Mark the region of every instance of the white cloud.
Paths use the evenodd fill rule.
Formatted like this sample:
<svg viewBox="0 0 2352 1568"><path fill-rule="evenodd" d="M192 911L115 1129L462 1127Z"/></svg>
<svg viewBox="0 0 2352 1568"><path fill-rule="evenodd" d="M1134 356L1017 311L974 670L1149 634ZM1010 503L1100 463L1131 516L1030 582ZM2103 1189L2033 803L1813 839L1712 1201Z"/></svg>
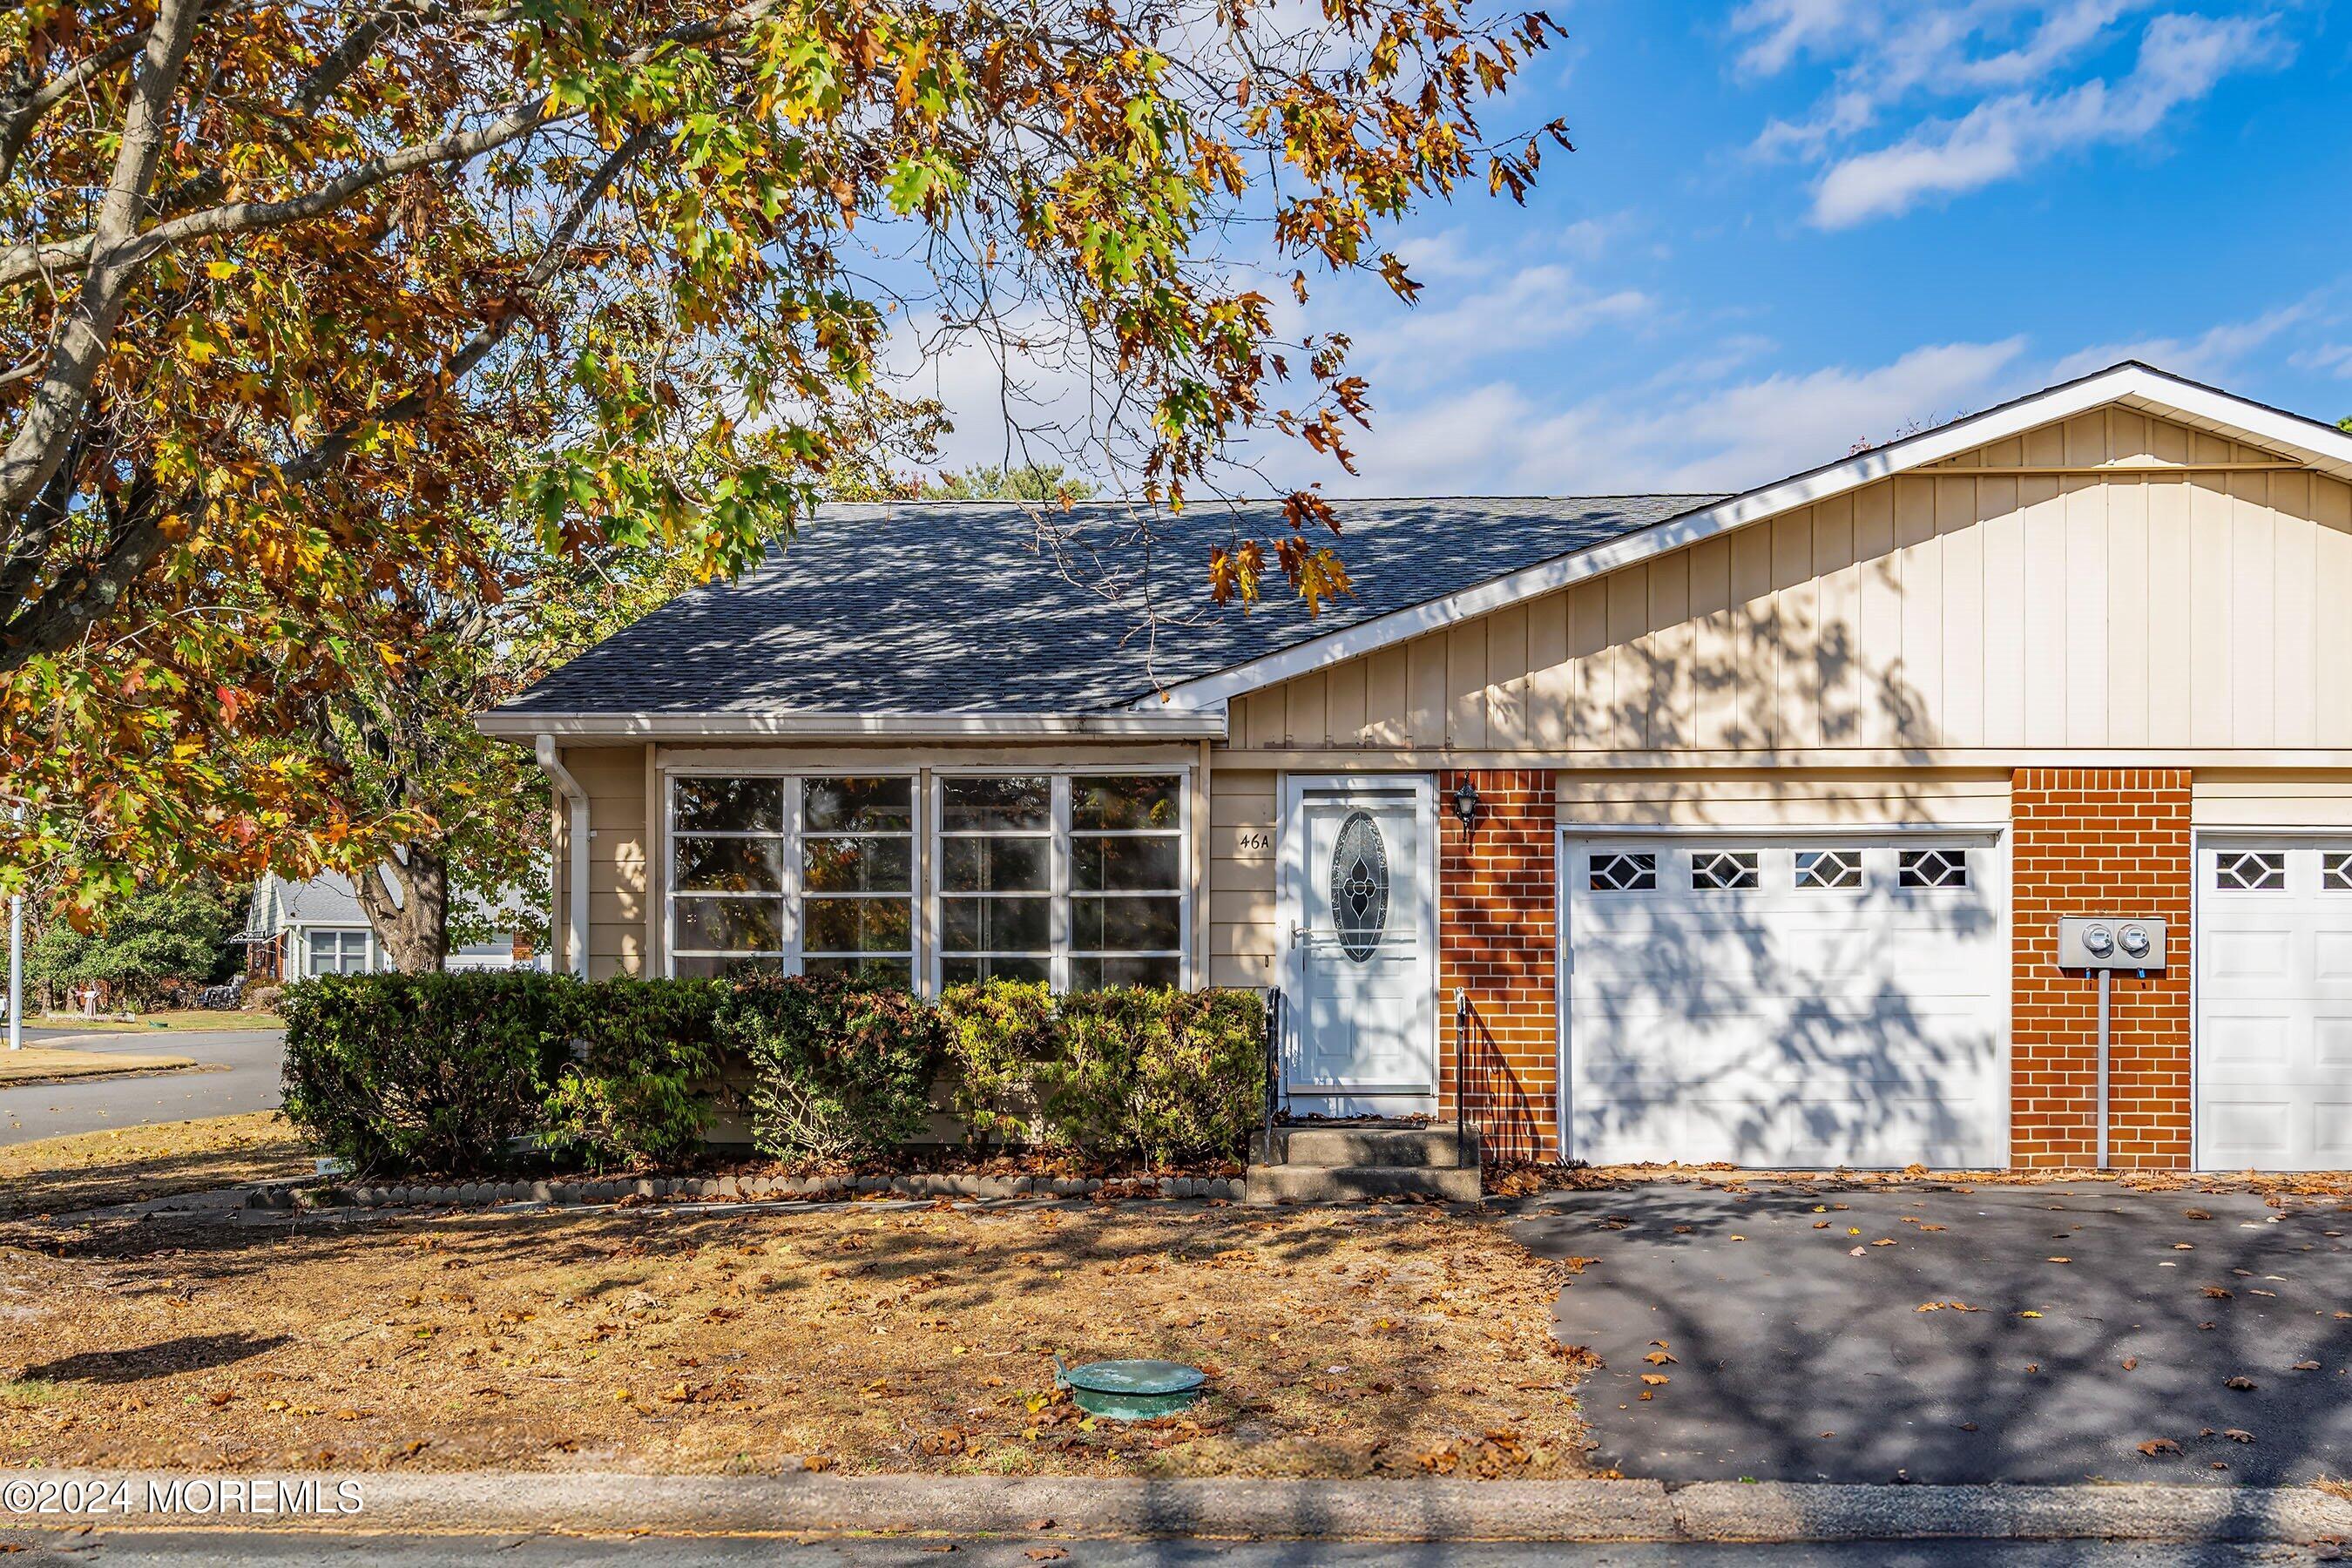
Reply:
<svg viewBox="0 0 2352 1568"><path fill-rule="evenodd" d="M1547 263L1522 268L1484 289L1455 296L1444 305L1423 304L1381 324L1377 331L1358 334L1357 366L1394 384L1400 374L1425 383L1484 360L1580 333L1602 323L1635 321L1658 309L1652 297L1635 289L1598 290L1586 285L1567 267Z"/></svg>
<svg viewBox="0 0 2352 1568"><path fill-rule="evenodd" d="M1738 60L1751 74L1778 75L1802 58L1834 63L1833 83L1804 116L1769 121L1750 147L1759 157L1795 157L1826 165L1814 188L1811 220L1831 229L1900 214L1928 199L1979 189L2075 149L2144 139L2179 109L2205 98L2230 74L2278 63L2289 51L2271 17L2163 13L2147 18L2128 70L2070 82L2066 74L2127 35L2121 27L2153 0L1925 0L1901 7L1865 5L1843 0L1752 0L1734 16L1735 29L1754 38ZM1906 105L1922 106L1931 114L1878 147L1855 145Z"/></svg>
<svg viewBox="0 0 2352 1568"><path fill-rule="evenodd" d="M2132 358L2182 375L2211 382L2227 379L2253 351L2267 346L2288 329L2311 320L2318 311L2316 300L2307 300L2269 310L2245 321L2218 323L2193 338L2160 337L2088 347L2062 358L2050 373L2052 381L2064 381ZM2297 355L2294 363L2302 363L2304 356Z"/></svg>
<svg viewBox="0 0 2352 1568"><path fill-rule="evenodd" d="M1689 377L1590 397L1567 408L1546 412L1522 388L1500 381L1381 416L1357 444L1361 478L1329 487L1334 493L1602 493L1629 491L1743 489L1840 458L1859 442L1883 440L1916 423L1937 421L1990 403L2015 389L2024 342L1926 345L1883 365L1860 369L1840 366L1710 384L1703 363L1692 362ZM1727 348L1719 363L1735 366L1755 347L1742 339Z"/></svg>

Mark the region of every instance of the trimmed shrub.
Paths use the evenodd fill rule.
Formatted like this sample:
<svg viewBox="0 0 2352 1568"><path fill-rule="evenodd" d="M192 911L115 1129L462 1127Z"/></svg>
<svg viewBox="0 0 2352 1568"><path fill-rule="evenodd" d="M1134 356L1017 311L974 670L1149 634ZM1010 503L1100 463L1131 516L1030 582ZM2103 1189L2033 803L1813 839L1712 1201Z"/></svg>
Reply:
<svg viewBox="0 0 2352 1568"><path fill-rule="evenodd" d="M952 1109L965 1128L968 1139L984 1153L992 1145L1041 1142L1034 1127L1036 1106L1035 1068L1057 1048L1057 1026L1052 993L1044 984L996 981L948 987L937 1004L946 1035Z"/></svg>
<svg viewBox="0 0 2352 1568"><path fill-rule="evenodd" d="M280 1002L286 1024L285 1113L318 1143L361 1171L419 1169L457 1172L499 1163L509 1141L540 1131L547 1087L559 1065L579 983L567 977L509 972L415 974L378 973L323 976L288 986Z"/></svg>
<svg viewBox="0 0 2352 1568"><path fill-rule="evenodd" d="M1149 1165L1234 1155L1262 1111L1264 1089L1263 1002L1254 992L1125 988L1074 994L1059 999L1055 1046L1033 1072L1044 1139L1101 1160L1139 1160Z"/></svg>
<svg viewBox="0 0 2352 1568"><path fill-rule="evenodd" d="M715 1016L727 993L717 980L648 980L622 977L574 989L566 1026L570 1059L561 1066L545 1097L541 1144L596 1170L696 1155L716 1112L715 1088L719 1068Z"/></svg>
<svg viewBox="0 0 2352 1568"><path fill-rule="evenodd" d="M927 1131L930 1089L946 1058L944 1033L938 1009L892 983L835 975L740 981L717 1010L718 1037L724 1047L749 1058L754 1077L750 1095L754 1146L782 1158L856 1159L884 1154Z"/></svg>

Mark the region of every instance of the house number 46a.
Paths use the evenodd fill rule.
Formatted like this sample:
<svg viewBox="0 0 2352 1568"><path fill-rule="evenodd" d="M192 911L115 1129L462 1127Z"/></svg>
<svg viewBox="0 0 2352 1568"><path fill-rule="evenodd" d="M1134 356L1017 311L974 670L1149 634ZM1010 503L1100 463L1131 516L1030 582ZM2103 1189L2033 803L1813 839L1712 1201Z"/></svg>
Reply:
<svg viewBox="0 0 2352 1568"><path fill-rule="evenodd" d="M1244 853L1270 850L1273 846L1273 832L1269 829L1240 829L1237 837L1237 848Z"/></svg>

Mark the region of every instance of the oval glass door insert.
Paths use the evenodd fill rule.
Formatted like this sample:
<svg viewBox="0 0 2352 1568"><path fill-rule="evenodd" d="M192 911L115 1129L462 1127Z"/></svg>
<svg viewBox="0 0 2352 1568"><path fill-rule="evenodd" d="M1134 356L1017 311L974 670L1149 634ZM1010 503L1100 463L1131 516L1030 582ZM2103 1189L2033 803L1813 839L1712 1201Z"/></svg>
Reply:
<svg viewBox="0 0 2352 1568"><path fill-rule="evenodd" d="M1378 823L1369 813L1357 809L1344 819L1336 839L1330 872L1330 894L1334 921L1340 947L1349 959L1360 963L1367 961L1377 948L1388 919L1391 889L1387 848Z"/></svg>

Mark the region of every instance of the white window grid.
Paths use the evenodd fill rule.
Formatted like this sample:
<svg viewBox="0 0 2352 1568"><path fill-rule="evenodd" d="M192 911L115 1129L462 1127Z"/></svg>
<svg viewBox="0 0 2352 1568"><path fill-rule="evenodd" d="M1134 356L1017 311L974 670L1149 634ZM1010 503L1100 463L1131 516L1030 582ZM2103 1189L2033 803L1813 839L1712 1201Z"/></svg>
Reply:
<svg viewBox="0 0 2352 1568"><path fill-rule="evenodd" d="M914 941L921 878L913 850L922 838L924 800L918 773L903 769L864 767L778 774L698 768L666 776L662 873L664 888L664 963L668 973L676 974L677 959L775 960L783 973L800 973L807 959L904 962L908 966L910 984L919 978L914 948L883 951L803 950L805 902L842 899L902 899L908 907L910 942ZM908 885L906 890L803 895L803 845L811 839L905 839L909 845ZM908 784L910 823L907 830L805 830L804 782L823 778L904 779ZM770 783L782 793L779 829L686 830L678 823L678 785L703 779ZM772 846L779 874L777 889L681 889L677 883L677 842L682 838L765 842ZM778 905L777 928L781 940L775 948L744 949L680 948L677 942L677 905L679 899L761 900Z"/></svg>
<svg viewBox="0 0 2352 1568"><path fill-rule="evenodd" d="M1175 959L1181 987L1192 985L1193 873L1191 768L1129 763L1056 769L1014 767L936 770L932 775L929 803L932 841L927 986L935 994L941 987L945 958L1034 959L1042 955L1030 949L946 952L943 906L957 900L1027 898L1049 900L1048 984L1058 993L1070 990L1076 960L1138 958ZM1178 946L1165 949L1077 949L1073 942L1073 781L1091 777L1159 777L1177 780L1178 824L1174 829L1082 829L1075 835L1086 838L1173 838L1178 847L1178 887L1165 889L1079 890L1076 897L1115 899L1178 899ZM944 889L944 840L958 838L1042 838L1047 843L1048 887L1044 891L955 893ZM946 829L945 785L950 780L990 777L1045 777L1051 780L1051 820L1048 827L1027 829Z"/></svg>

